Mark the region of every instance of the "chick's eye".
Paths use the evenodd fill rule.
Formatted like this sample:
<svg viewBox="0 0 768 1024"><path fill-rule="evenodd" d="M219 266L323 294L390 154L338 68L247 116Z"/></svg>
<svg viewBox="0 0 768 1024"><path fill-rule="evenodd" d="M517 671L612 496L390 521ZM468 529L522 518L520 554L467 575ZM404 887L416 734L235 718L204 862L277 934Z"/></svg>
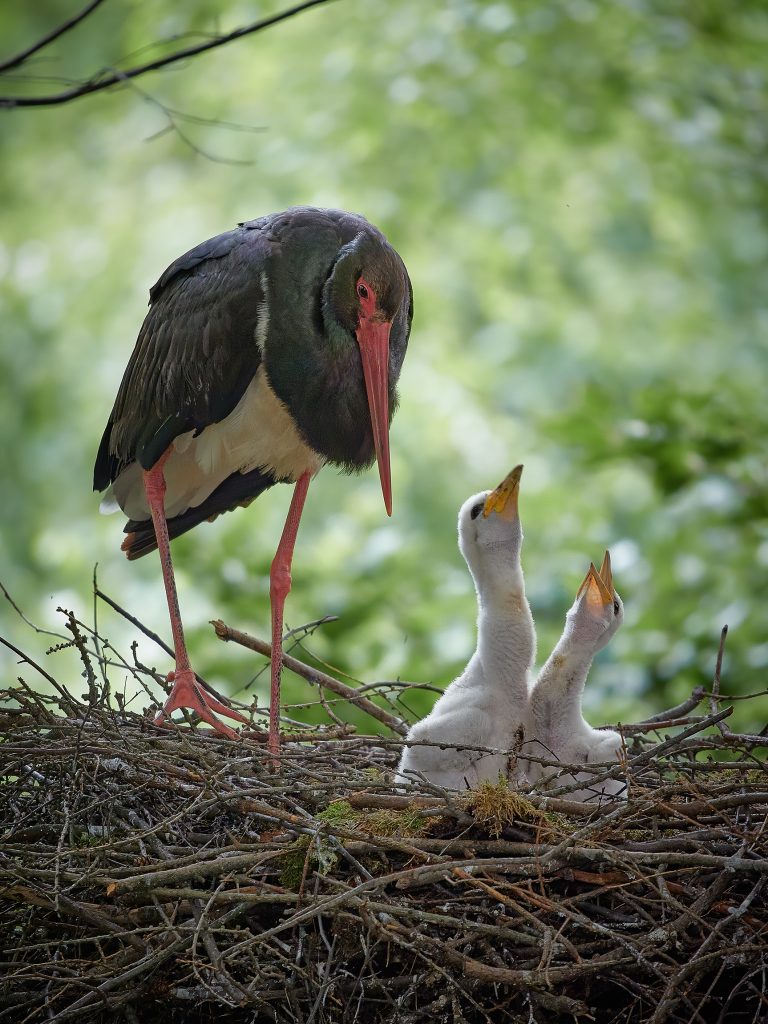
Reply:
<svg viewBox="0 0 768 1024"><path fill-rule="evenodd" d="M473 506L470 512L471 518L473 520L477 519L484 506L484 502L479 502Z"/></svg>
<svg viewBox="0 0 768 1024"><path fill-rule="evenodd" d="M359 297L363 299L367 299L369 294L367 288L362 284L358 284L357 289L357 293Z"/></svg>

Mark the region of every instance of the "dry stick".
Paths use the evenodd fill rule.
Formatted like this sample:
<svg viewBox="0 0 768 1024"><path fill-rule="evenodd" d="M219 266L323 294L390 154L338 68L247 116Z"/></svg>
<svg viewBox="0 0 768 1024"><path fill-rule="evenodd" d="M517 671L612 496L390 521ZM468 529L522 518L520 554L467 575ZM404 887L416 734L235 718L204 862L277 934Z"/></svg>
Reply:
<svg viewBox="0 0 768 1024"><path fill-rule="evenodd" d="M705 688L702 686L698 686L692 691L692 695L680 704L670 709L658 713L636 724L638 726L646 726L657 723L664 724L669 724L669 719L676 719L685 715L699 705L705 694Z"/></svg>
<svg viewBox="0 0 768 1024"><path fill-rule="evenodd" d="M0 642L5 646L18 655L20 659L38 672L60 692L61 688L57 681L44 669L18 648L4 638L0 636Z"/></svg>
<svg viewBox="0 0 768 1024"><path fill-rule="evenodd" d="M713 713L718 710L720 684L725 645L728 631L728 626L726 623L721 630L720 641L717 656L710 697L710 706ZM729 727L719 721L716 726L723 736L728 737L731 733Z"/></svg>
<svg viewBox="0 0 768 1024"><path fill-rule="evenodd" d="M147 955L120 975L109 977L96 988L60 1011L49 1019L54 1022L64 1020L80 1014L84 1008L97 1001L104 1000L105 994L134 979L150 970L155 970L167 960L179 954L194 941L194 933L180 938L164 949L154 950L148 947ZM238 906L226 914L227 919L237 917L243 912L243 908Z"/></svg>
<svg viewBox="0 0 768 1024"><path fill-rule="evenodd" d="M716 709L718 702L723 699L720 695L720 686L725 645L729 627L725 624L722 629L710 697L710 703L712 710ZM726 740L738 739L745 742L765 745L766 735L766 729L760 734L751 734L735 733L726 725L718 723L718 729Z"/></svg>
<svg viewBox="0 0 768 1024"><path fill-rule="evenodd" d="M38 626L28 618L0 580L0 590L8 602L23 622L35 632L39 634L51 636L63 641L67 641L66 636L55 631L42 628Z"/></svg>
<svg viewBox="0 0 768 1024"><path fill-rule="evenodd" d="M498 967L480 962L453 949L444 942L413 931L405 932L403 927L392 922L387 922L386 929L405 934L416 946L423 945L439 953L441 958L461 968L464 975L489 983L510 984L527 988L545 988L555 982L562 982L581 977L594 972L602 972L612 967L631 963L633 958L624 956L617 956L612 952L608 957L597 957L591 962L584 962L572 966L549 968L541 971L535 970L516 970Z"/></svg>
<svg viewBox="0 0 768 1024"><path fill-rule="evenodd" d="M175 654L172 648L163 641L160 637L122 607L99 588L94 586L94 594L106 603L154 642L171 657L175 659ZM226 705L246 708L249 706L232 700L220 693L202 677L195 673L196 681L217 699Z"/></svg>
<svg viewBox="0 0 768 1024"><path fill-rule="evenodd" d="M446 798L433 797L381 794L354 793L344 798L356 809L385 809L396 810L417 809L422 811L424 817L441 815L454 817L461 823L467 823L473 819L464 811L457 808ZM538 809L582 817L602 816L615 806L614 802L592 805L533 794L525 794L525 799Z"/></svg>
<svg viewBox="0 0 768 1024"><path fill-rule="evenodd" d="M635 769L651 762L660 755L674 750L686 739L721 721L733 713L733 708L729 707L705 718L701 718L680 733L665 740L630 758L627 763L629 767ZM597 785L610 778L615 778L620 765L610 767L610 761L603 765L594 764L588 767L598 770L596 774L591 774L590 785ZM567 798L568 794L584 786L584 781L577 781L570 784L557 786L555 790L558 796L563 796ZM621 810L622 805L613 800L607 806L609 810L608 818L612 818L614 809ZM531 756L531 760L542 763L542 759ZM562 769L569 769L573 766L561 765ZM602 800L597 806L606 806ZM583 771L586 766L580 766L579 770ZM728 737L728 742L737 737ZM536 784L542 786L543 780Z"/></svg>
<svg viewBox="0 0 768 1024"><path fill-rule="evenodd" d="M331 690L387 726L400 735L405 735L408 731L408 726L403 720L387 712L368 699L359 695L357 690L316 669L309 666L287 654L283 654L283 665L314 685ZM218 639L234 642L267 658L271 658L271 644L241 631L230 628L221 620L211 620Z"/></svg>

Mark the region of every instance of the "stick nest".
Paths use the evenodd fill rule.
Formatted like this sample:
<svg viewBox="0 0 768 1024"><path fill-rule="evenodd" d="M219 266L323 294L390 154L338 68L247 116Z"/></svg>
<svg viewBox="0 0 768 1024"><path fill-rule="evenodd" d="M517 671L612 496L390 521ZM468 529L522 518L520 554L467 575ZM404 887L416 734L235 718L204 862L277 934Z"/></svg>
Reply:
<svg viewBox="0 0 768 1024"><path fill-rule="evenodd" d="M461 797L422 787L419 795L396 795L390 782L403 740L349 735L284 742L279 768L270 764L262 738L231 743L185 726L163 731L100 698L81 703L63 690L46 697L25 686L4 693L0 827L0 914L2 942L0 1021L255 1022L525 1022L756 1022L768 1019L767 775L759 738L731 734L721 723L728 711L675 717L626 728L630 799L623 804L579 805L551 795L511 793L503 783Z"/></svg>

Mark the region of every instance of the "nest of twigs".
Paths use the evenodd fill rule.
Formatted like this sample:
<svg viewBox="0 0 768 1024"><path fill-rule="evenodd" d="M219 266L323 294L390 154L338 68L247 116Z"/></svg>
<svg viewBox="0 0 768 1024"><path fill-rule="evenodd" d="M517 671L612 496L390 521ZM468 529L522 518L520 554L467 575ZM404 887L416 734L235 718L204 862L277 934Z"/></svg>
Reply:
<svg viewBox="0 0 768 1024"><path fill-rule="evenodd" d="M653 1022L755 1022L768 1020L768 858L768 779L759 736L738 736L727 729L716 695L699 715L702 691L664 716L625 729L629 786L628 802L594 806L569 803L567 794L517 794L499 783L468 797L423 788L420 795L396 795L390 782L403 738L395 716L389 724L394 739L340 734L286 737L278 767L271 764L260 733L234 744L185 725L165 731L111 703L91 678L88 699L76 699L60 686L47 697L22 684L3 696L0 885L2 932L0 1021L93 1021L404 1022Z"/></svg>

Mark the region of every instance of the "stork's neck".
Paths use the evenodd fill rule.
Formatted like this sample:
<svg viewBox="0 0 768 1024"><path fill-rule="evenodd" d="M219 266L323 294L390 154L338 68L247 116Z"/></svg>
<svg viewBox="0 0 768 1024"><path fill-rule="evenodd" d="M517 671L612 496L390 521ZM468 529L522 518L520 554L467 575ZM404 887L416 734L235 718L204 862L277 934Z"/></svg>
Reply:
<svg viewBox="0 0 768 1024"><path fill-rule="evenodd" d="M527 702L530 670L535 658L536 639L533 618L525 595L523 574L518 561L511 565L502 553L497 560L485 562L481 571L473 567L478 599L478 630L477 653L488 686L523 706Z"/></svg>

